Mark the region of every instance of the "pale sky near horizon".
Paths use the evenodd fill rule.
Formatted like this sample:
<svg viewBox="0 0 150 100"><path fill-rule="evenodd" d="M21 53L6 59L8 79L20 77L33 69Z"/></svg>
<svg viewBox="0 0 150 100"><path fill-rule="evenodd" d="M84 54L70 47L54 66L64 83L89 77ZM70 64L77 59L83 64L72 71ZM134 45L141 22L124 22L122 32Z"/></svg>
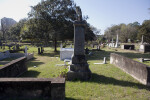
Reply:
<svg viewBox="0 0 150 100"><path fill-rule="evenodd" d="M101 33L104 33L104 30L112 25L116 24L125 23L125 24L132 23L136 21L140 23L141 25L144 20L149 20L150 18L150 10L147 9L150 8L150 0L74 0L78 7L79 6L80 6L83 13L83 15L88 15L90 19L86 20L92 25L98 28L99 29L101 29ZM18 21L23 18L27 17L27 13L31 10L30 6L36 5L37 3L41 1L42 0L0 0L0 19L4 17L12 18L17 21Z"/></svg>

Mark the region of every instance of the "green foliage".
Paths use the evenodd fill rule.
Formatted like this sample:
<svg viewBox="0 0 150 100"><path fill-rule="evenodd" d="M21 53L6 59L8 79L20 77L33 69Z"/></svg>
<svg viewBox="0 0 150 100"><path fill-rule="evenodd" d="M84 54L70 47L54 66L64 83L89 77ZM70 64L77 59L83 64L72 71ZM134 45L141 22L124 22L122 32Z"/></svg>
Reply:
<svg viewBox="0 0 150 100"><path fill-rule="evenodd" d="M118 100L148 100L150 97L149 87L143 85L136 80L132 77L117 67L109 63L110 57L110 53L111 53L115 52L128 57L132 59L136 59L142 57L150 57L149 53L143 54L138 52L132 51L122 50L117 48L116 52L115 49L109 49L105 48L100 51L93 51L93 55L92 56L88 56L88 62L90 69L92 73L92 77L90 80L86 81L78 81L80 80L72 81L66 81L65 86L65 94L66 100L82 100L102 100L100 99L107 100L111 100L109 99ZM32 46L28 46L29 50L27 51L31 53L34 51L34 57L36 58L27 62L28 69L29 70L19 77L27 77L48 78L56 78L59 73L64 70L65 74L68 71L65 71L64 66L54 66L57 64L61 64L65 63L58 58L55 57L59 57L59 53L55 53L52 48L44 48L44 51L45 50L43 55L38 55L37 52L37 48ZM97 65L93 64L102 62L104 57L107 57L107 64ZM35 69L34 66L38 66ZM150 63L147 62L148 66Z"/></svg>
<svg viewBox="0 0 150 100"><path fill-rule="evenodd" d="M150 20L145 20L142 24L139 29L138 39L141 40L142 34L144 37L144 42L150 43Z"/></svg>
<svg viewBox="0 0 150 100"><path fill-rule="evenodd" d="M129 39L132 41L130 42L135 42L133 41L137 40L138 31L140 24L137 22L133 22L135 23L131 23L127 25L125 24L113 25L113 26L106 29L105 32L105 36L110 42L112 38L115 39L116 39L116 36L118 33L119 37L119 41L122 42L126 43L128 40Z"/></svg>
<svg viewBox="0 0 150 100"><path fill-rule="evenodd" d="M96 42L98 43L102 43L106 42L106 37L105 39L104 35L97 35L97 39Z"/></svg>
<svg viewBox="0 0 150 100"><path fill-rule="evenodd" d="M24 35L24 37L35 39L39 40L37 41L41 41L43 40L46 42L50 41L50 40L54 42L54 47L56 52L57 51L56 46L57 46L57 42L58 40L73 39L73 21L76 19L75 6L74 2L71 0L46 0L41 2L35 6L33 6L31 11L29 14L29 19L30 19L28 23L28 29L24 30L23 29Z"/></svg>
<svg viewBox="0 0 150 100"><path fill-rule="evenodd" d="M64 68L61 72L60 70L59 77L67 79L68 68Z"/></svg>
<svg viewBox="0 0 150 100"><path fill-rule="evenodd" d="M14 40L20 40L21 38L21 31L23 28L27 20L28 19L23 19L21 20L9 29L9 33L11 37L10 38Z"/></svg>
<svg viewBox="0 0 150 100"><path fill-rule="evenodd" d="M96 38L96 34L99 34L100 33L100 29L99 31L96 27L92 26L88 23L86 23L86 27L85 36L85 41L92 41Z"/></svg>
<svg viewBox="0 0 150 100"><path fill-rule="evenodd" d="M73 40L74 34L74 30L73 23L76 19L76 13L75 8L76 10L76 4L71 0L45 0L43 1L42 1L38 4L30 8L32 8L31 12L29 12L29 19L21 30L21 37L23 37L25 39L29 39L32 41L41 42L47 45L50 42L48 41L53 41L54 51L57 51L57 41ZM86 29L85 40L87 41L91 40L90 41L94 40L95 36L96 33L97 35L100 31L86 23L87 28ZM85 19L87 19L86 17Z"/></svg>

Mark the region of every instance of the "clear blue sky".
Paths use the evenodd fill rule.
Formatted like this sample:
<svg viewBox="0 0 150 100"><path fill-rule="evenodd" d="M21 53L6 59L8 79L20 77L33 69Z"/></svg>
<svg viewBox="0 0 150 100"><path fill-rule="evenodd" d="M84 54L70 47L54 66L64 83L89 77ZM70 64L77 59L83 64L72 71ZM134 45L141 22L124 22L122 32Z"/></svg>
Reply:
<svg viewBox="0 0 150 100"><path fill-rule="evenodd" d="M137 21L140 23L141 23L145 20L146 20L150 19L150 10L147 9L150 8L150 0L73 0L76 2L77 6L80 6L84 15L88 15L89 17L88 22L99 29L101 29L101 33L103 33L106 28L111 26L111 25L123 23L127 24L130 23ZM27 17L27 14L30 10L30 6L35 5L42 0L0 0L0 18L5 17L7 17L15 19L17 21L18 21L22 18Z"/></svg>
<svg viewBox="0 0 150 100"><path fill-rule="evenodd" d="M147 9L150 8L150 0L75 0L76 4L82 7L81 8L83 12L84 15L88 15L89 17L89 18L88 22L99 29L101 29L101 33L103 33L106 28L112 26L110 25L124 23L126 24L131 23L137 21L140 23L147 19L150 19L150 10Z"/></svg>

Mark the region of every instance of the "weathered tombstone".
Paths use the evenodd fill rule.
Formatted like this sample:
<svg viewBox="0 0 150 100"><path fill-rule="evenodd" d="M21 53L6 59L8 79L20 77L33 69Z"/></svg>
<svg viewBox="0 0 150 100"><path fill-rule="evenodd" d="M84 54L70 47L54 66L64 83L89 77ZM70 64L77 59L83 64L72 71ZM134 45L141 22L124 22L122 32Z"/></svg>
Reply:
<svg viewBox="0 0 150 100"><path fill-rule="evenodd" d="M106 64L106 57L104 57L103 65L104 64Z"/></svg>
<svg viewBox="0 0 150 100"><path fill-rule="evenodd" d="M10 51L11 46L12 45L8 45Z"/></svg>
<svg viewBox="0 0 150 100"><path fill-rule="evenodd" d="M115 42L114 44L113 37L111 43L109 43L109 47L115 47Z"/></svg>
<svg viewBox="0 0 150 100"><path fill-rule="evenodd" d="M16 44L16 50L17 50L21 49L19 48L19 44Z"/></svg>
<svg viewBox="0 0 150 100"><path fill-rule="evenodd" d="M61 48L60 51L60 60L71 59L72 55L73 55L74 49L72 48Z"/></svg>
<svg viewBox="0 0 150 100"><path fill-rule="evenodd" d="M97 45L97 49L99 52L100 48L100 45Z"/></svg>
<svg viewBox="0 0 150 100"><path fill-rule="evenodd" d="M142 40L140 46L139 51L145 53L146 52L150 52L150 44L145 44L144 41L144 36L142 34Z"/></svg>
<svg viewBox="0 0 150 100"><path fill-rule="evenodd" d="M140 47L139 51L145 53L146 52L150 52L150 44L141 44Z"/></svg>
<svg viewBox="0 0 150 100"><path fill-rule="evenodd" d="M71 43L70 48L72 48L72 44Z"/></svg>
<svg viewBox="0 0 150 100"><path fill-rule="evenodd" d="M144 58L140 58L140 60L139 58L140 62L144 62Z"/></svg>
<svg viewBox="0 0 150 100"><path fill-rule="evenodd" d="M63 48L63 46L61 42L60 48Z"/></svg>
<svg viewBox="0 0 150 100"><path fill-rule="evenodd" d="M89 54L89 49L87 47L85 50L85 54Z"/></svg>
<svg viewBox="0 0 150 100"><path fill-rule="evenodd" d="M74 22L74 30L75 28L74 33L74 53L72 57L71 65L69 67L69 72L67 74L67 79L70 80L78 79L81 80L87 80L91 78L91 72L89 68L89 66L86 59L84 50L85 34L85 23L86 22L82 21L82 13L80 7L76 7L77 17L77 21Z"/></svg>
<svg viewBox="0 0 150 100"><path fill-rule="evenodd" d="M128 43L131 43L131 39L128 39Z"/></svg>
<svg viewBox="0 0 150 100"><path fill-rule="evenodd" d="M103 63L93 63L97 65L100 64L106 64L106 57L104 57L104 59Z"/></svg>
<svg viewBox="0 0 150 100"><path fill-rule="evenodd" d="M95 46L93 43L92 45L93 49Z"/></svg>
<svg viewBox="0 0 150 100"><path fill-rule="evenodd" d="M27 46L25 46L25 56L29 55L27 53Z"/></svg>
<svg viewBox="0 0 150 100"><path fill-rule="evenodd" d="M112 47L115 47L115 45L112 37Z"/></svg>
<svg viewBox="0 0 150 100"><path fill-rule="evenodd" d="M40 49L39 47L38 50L38 54L41 54Z"/></svg>
<svg viewBox="0 0 150 100"><path fill-rule="evenodd" d="M15 50L15 46L11 49Z"/></svg>
<svg viewBox="0 0 150 100"><path fill-rule="evenodd" d="M42 49L44 53L44 46Z"/></svg>
<svg viewBox="0 0 150 100"><path fill-rule="evenodd" d="M43 52L43 47L41 47L41 55Z"/></svg>

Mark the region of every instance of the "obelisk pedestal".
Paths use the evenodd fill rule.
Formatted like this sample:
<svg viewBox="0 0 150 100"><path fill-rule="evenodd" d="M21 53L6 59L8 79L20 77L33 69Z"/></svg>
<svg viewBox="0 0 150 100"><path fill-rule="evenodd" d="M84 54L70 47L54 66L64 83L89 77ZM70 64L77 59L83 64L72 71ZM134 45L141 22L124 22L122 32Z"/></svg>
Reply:
<svg viewBox="0 0 150 100"><path fill-rule="evenodd" d="M90 72L89 66L86 59L85 54L84 48L85 38L85 22L83 21L75 21L74 26L74 53L72 57L72 61L70 66L69 67L69 72L67 74L67 79L69 80L73 80L77 79L82 80L87 80L91 78L91 70Z"/></svg>

